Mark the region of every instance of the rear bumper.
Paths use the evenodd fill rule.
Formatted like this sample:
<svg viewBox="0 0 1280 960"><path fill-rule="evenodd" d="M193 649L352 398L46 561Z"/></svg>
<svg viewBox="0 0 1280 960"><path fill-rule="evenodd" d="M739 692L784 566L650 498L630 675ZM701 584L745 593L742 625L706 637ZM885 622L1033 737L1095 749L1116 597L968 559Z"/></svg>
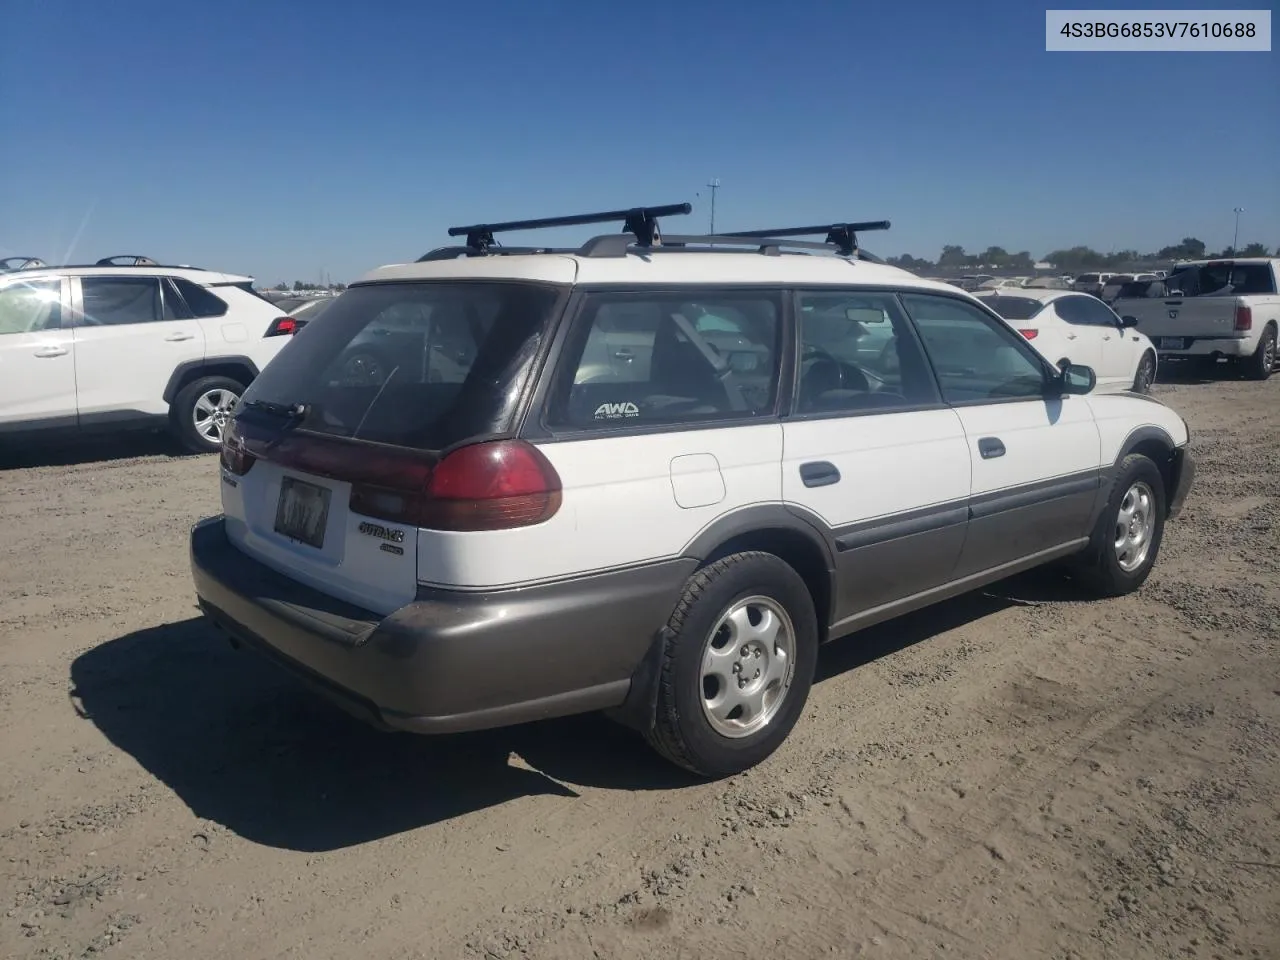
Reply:
<svg viewBox="0 0 1280 960"><path fill-rule="evenodd" d="M1147 334L1155 345L1159 358L1202 357L1246 357L1252 354L1255 347L1253 341L1245 338L1180 337L1171 338ZM1165 340L1176 339L1182 344L1181 348L1172 348L1165 346Z"/></svg>
<svg viewBox="0 0 1280 960"><path fill-rule="evenodd" d="M297 583L247 556L228 541L222 517L197 522L190 534L190 559L199 605L208 618L234 640L263 652L348 711L379 727L426 733L447 733L510 725L550 717L620 706L626 698L632 678L671 612L696 561L676 560L535 587L479 592L422 589L417 600L384 618Z"/></svg>
<svg viewBox="0 0 1280 960"><path fill-rule="evenodd" d="M1195 462L1187 446L1175 449L1172 460L1171 470L1173 482L1169 504L1168 517L1172 519L1177 517L1181 512L1193 482L1196 467Z"/></svg>

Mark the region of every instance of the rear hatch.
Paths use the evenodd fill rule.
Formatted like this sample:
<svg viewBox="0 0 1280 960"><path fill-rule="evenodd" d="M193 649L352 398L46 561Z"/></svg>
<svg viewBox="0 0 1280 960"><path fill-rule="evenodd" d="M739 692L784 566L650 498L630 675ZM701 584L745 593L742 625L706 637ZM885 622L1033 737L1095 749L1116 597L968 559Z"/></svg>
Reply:
<svg viewBox="0 0 1280 960"><path fill-rule="evenodd" d="M1228 339L1246 337L1252 323L1242 296L1275 291L1268 264L1238 264L1231 261L1215 261L1181 268L1166 278L1143 285L1135 284L1127 286L1113 305L1118 314L1137 318L1137 328L1153 340L1159 349L1175 350L1188 348L1195 339Z"/></svg>
<svg viewBox="0 0 1280 960"><path fill-rule="evenodd" d="M297 334L246 391L222 451L223 506L229 538L239 549L288 577L378 613L388 614L416 597L419 526L477 530L474 502L460 524L456 513L441 520L440 501L426 498L443 458L472 470L486 458L455 455L472 442L510 435L535 361L560 297L556 287L525 282L476 281L375 283L352 288Z"/></svg>

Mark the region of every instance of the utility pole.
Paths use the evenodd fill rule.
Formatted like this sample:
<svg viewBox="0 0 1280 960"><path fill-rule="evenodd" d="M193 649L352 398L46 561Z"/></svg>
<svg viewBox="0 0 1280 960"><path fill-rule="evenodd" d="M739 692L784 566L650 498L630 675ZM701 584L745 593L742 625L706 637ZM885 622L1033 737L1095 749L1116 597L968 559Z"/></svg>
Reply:
<svg viewBox="0 0 1280 960"><path fill-rule="evenodd" d="M719 178L713 178L707 185L711 192L710 223L710 234L715 236L715 218L716 196L717 192L721 185Z"/></svg>
<svg viewBox="0 0 1280 960"><path fill-rule="evenodd" d="M1238 250L1238 236L1240 215L1244 212L1244 207L1234 207L1233 211L1235 215L1235 225L1232 248L1233 256Z"/></svg>

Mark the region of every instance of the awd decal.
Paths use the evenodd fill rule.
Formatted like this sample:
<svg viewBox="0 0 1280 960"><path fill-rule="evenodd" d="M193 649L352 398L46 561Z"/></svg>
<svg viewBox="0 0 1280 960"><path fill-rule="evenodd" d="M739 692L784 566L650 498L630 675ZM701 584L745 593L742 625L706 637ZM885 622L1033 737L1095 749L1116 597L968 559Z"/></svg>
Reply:
<svg viewBox="0 0 1280 960"><path fill-rule="evenodd" d="M638 417L640 412L636 404L629 401L617 403L603 403L597 407L594 413L594 419L616 419Z"/></svg>

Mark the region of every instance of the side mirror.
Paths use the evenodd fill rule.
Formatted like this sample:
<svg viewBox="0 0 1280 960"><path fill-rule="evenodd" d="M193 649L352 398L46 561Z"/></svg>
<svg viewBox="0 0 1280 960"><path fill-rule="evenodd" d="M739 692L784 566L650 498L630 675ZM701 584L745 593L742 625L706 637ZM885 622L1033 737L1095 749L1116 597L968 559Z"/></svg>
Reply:
<svg viewBox="0 0 1280 960"><path fill-rule="evenodd" d="M1064 395L1081 395L1090 393L1096 385L1096 372L1090 367L1064 361L1060 368L1060 374L1056 385Z"/></svg>
<svg viewBox="0 0 1280 960"><path fill-rule="evenodd" d="M1121 317L1121 324L1123 328L1135 328L1138 324L1138 318L1130 315Z"/></svg>

